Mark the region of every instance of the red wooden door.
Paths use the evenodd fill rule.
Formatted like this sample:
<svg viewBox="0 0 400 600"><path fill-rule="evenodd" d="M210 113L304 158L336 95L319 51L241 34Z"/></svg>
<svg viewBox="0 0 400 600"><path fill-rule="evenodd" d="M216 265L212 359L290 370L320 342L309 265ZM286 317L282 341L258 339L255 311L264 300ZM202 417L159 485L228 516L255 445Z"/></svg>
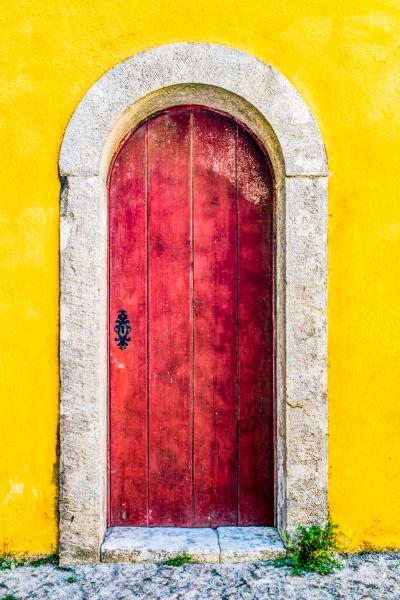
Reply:
<svg viewBox="0 0 400 600"><path fill-rule="evenodd" d="M229 117L201 107L180 107L158 114L136 129L125 141L116 155L109 177L109 233L110 479L109 525L174 526L273 525L273 184L268 162L259 145L247 131Z"/></svg>

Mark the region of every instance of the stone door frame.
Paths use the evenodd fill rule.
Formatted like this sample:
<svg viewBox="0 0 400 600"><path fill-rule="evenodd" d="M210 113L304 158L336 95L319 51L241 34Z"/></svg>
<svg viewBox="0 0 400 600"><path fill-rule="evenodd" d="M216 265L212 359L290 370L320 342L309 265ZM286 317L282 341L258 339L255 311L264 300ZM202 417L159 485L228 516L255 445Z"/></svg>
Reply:
<svg viewBox="0 0 400 600"><path fill-rule="evenodd" d="M155 47L125 60L103 75L88 91L76 109L67 127L60 151L59 168L61 183L60 210L60 495L60 559L62 564L98 561L107 523L108 481L107 471L108 403L107 322L107 202L106 183L110 162L122 139L144 119L162 109L181 104L200 104L225 112L240 121L256 135L269 155L274 173L276 254L275 263L276 392L275 409L276 435L276 527L281 530L289 529L300 523L323 522L327 515L327 186L328 173L325 151L318 127L309 109L290 82L271 66L249 55L225 46L200 43L178 43Z"/></svg>

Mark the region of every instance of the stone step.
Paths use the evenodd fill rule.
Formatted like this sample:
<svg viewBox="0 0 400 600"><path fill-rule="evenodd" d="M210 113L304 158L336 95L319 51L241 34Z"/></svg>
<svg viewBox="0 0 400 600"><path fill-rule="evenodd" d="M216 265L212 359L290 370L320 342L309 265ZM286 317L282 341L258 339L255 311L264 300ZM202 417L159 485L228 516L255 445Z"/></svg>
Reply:
<svg viewBox="0 0 400 600"><path fill-rule="evenodd" d="M206 528L183 528L161 527L150 528L140 527L112 527L107 530L101 549L101 562L136 562L140 563L151 562L163 562L184 553L190 554L193 562L211 563L222 562L249 562L275 559L285 556L285 548L277 530L271 527L220 527L216 529Z"/></svg>

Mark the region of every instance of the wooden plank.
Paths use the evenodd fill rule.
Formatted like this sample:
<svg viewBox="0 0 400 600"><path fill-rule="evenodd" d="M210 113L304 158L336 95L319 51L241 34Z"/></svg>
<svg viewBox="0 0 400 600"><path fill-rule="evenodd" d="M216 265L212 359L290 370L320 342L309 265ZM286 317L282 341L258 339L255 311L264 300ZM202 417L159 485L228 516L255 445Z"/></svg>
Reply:
<svg viewBox="0 0 400 600"><path fill-rule="evenodd" d="M190 112L177 110L170 113L164 113L150 121L148 125L148 194L149 212L148 233L149 255L149 434L149 525L191 526L192 522L192 372L191 293L190 187Z"/></svg>
<svg viewBox="0 0 400 600"><path fill-rule="evenodd" d="M145 128L140 128L129 138L120 151L114 163L109 182L109 318L110 432L109 440L110 448L110 498L109 525L147 525L147 428L146 383L147 365L146 301L146 185L145 142ZM125 351L119 348L115 339L114 327L119 309L126 309L132 329L131 341Z"/></svg>
<svg viewBox="0 0 400 600"><path fill-rule="evenodd" d="M236 437L236 272L235 255L236 215L235 146L236 125L222 116L198 109L194 112L193 141L194 240L194 388L195 392L194 415L194 526L234 525L237 521Z"/></svg>
<svg viewBox="0 0 400 600"><path fill-rule="evenodd" d="M243 130L239 128L238 135L238 258L238 317L239 399L239 525L273 525L274 520L273 419L273 189L271 176L266 160L255 141Z"/></svg>

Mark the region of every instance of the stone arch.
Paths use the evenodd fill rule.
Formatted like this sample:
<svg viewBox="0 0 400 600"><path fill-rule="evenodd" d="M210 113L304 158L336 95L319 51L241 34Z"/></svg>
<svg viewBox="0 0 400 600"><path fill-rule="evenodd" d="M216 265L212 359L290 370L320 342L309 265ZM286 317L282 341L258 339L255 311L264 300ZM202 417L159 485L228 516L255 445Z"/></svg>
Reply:
<svg viewBox="0 0 400 600"><path fill-rule="evenodd" d="M249 55L225 46L199 43L179 43L156 47L127 59L102 76L89 90L75 111L66 129L59 156L59 170L62 185L60 215L60 365L61 391L60 426L60 557L63 565L81 561L98 561L107 523L107 214L106 180L111 159L122 138L144 119L161 109L180 104L197 103L224 111L244 123L259 139L269 154L274 172L276 203L276 474L276 526L280 529L289 529L297 524L325 520L327 512L326 286L327 282L327 161L319 129L310 111L293 86L271 66Z"/></svg>

